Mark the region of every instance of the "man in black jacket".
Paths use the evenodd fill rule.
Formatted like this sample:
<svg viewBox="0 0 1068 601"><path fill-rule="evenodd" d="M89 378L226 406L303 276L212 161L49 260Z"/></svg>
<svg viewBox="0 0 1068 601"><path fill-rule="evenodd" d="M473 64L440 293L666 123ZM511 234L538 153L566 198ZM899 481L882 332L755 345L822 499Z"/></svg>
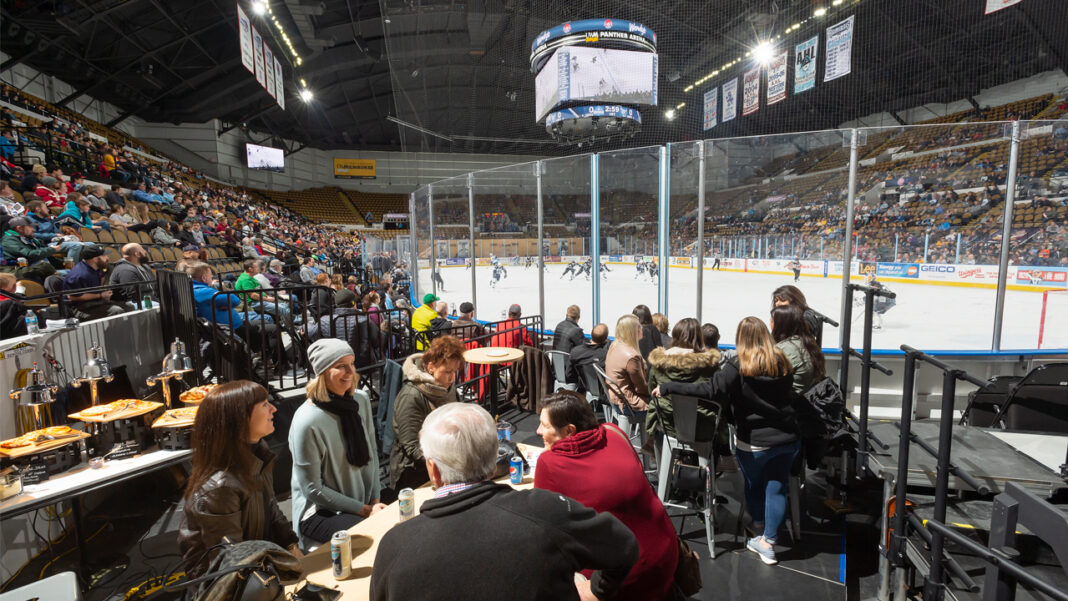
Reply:
<svg viewBox="0 0 1068 601"><path fill-rule="evenodd" d="M121 248L123 258L112 265L109 281L110 284L132 284L138 282L151 282L155 280L155 275L147 268L148 254L139 243L128 243ZM114 293L114 300L135 305L138 298L143 298L146 294L155 297L152 285L132 286L116 289Z"/></svg>
<svg viewBox="0 0 1068 601"><path fill-rule="evenodd" d="M577 324L580 317L580 308L576 305L572 305L567 308L565 318L554 329L552 350L570 353L572 349L583 344L585 340L582 328ZM578 380L568 364L565 369L568 384L576 384Z"/></svg>
<svg viewBox="0 0 1068 601"><path fill-rule="evenodd" d="M609 599L615 595L639 556L638 543L632 532L610 513L598 513L565 496L539 489L518 490L488 481L496 466L498 447L494 422L488 412L474 404L448 403L428 414L420 432L420 443L435 493L434 498L423 503L417 516L390 529L381 540L371 576L371 598L376 601L482 599L544 600ZM574 574L584 569L595 569L590 580L576 584Z"/></svg>
<svg viewBox="0 0 1068 601"><path fill-rule="evenodd" d="M582 383L581 374L582 366L594 364L604 368L609 345L608 336L608 327L602 323L594 326L591 332L591 341L574 347L570 353L570 359L571 373L568 377L574 377L576 382Z"/></svg>

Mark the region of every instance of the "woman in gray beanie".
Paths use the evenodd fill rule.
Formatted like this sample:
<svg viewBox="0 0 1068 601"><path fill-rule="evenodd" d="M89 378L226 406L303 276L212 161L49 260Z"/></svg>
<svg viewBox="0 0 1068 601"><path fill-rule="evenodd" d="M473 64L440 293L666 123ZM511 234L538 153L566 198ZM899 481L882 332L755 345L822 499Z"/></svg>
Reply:
<svg viewBox="0 0 1068 601"><path fill-rule="evenodd" d="M379 464L376 439L369 398L366 392L355 389L359 378L355 368L353 351L347 342L329 337L315 342L307 349L314 376L306 386L308 400L295 411L289 435L289 445L293 456L292 491L292 519L303 547L326 543L337 530L345 530L384 507L380 500Z"/></svg>

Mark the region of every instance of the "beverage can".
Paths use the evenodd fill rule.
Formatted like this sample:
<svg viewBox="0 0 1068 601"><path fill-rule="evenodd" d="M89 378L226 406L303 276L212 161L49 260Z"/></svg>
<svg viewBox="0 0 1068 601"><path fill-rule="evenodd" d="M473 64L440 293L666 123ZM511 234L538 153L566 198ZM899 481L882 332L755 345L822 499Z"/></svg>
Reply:
<svg viewBox="0 0 1068 601"><path fill-rule="evenodd" d="M400 521L403 522L415 517L414 494L413 488L403 488L398 494L398 501L400 513Z"/></svg>
<svg viewBox="0 0 1068 601"><path fill-rule="evenodd" d="M513 484L521 484L523 479L523 462L521 457L517 456L513 456L510 461L509 472L510 482Z"/></svg>
<svg viewBox="0 0 1068 601"><path fill-rule="evenodd" d="M349 577L351 573L351 564L352 560L350 535L347 531L343 530L333 534L330 543L331 560L335 579L344 579Z"/></svg>
<svg viewBox="0 0 1068 601"><path fill-rule="evenodd" d="M153 308L152 301L152 296L150 295L145 295L143 298L143 308L145 309L149 309Z"/></svg>

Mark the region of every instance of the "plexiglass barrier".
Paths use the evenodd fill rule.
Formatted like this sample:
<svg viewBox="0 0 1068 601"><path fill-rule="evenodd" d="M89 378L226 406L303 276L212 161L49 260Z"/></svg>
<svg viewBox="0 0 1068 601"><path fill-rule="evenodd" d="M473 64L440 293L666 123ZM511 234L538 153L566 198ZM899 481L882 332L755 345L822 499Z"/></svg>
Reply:
<svg viewBox="0 0 1068 601"><path fill-rule="evenodd" d="M477 172L428 185L412 194L412 261L418 261L416 299L433 290L455 309L464 301L474 301L477 319L500 320L514 304L526 315L541 313L548 328L562 320L570 304L580 307L580 324L587 334L598 320L613 330L617 319L640 304L667 315L670 324L688 316L719 326L724 344L733 344L737 323L748 314L767 320L775 288L797 286L812 307L833 318L842 315L844 265L852 281L875 280L897 293L896 305L881 308L875 319L874 347L892 350L904 342L926 349L967 350L1035 349L1068 347L1068 120L1018 122L958 122L696 141L559 158ZM824 347L838 345L838 332L828 326L824 332ZM853 221L847 224L851 193Z"/></svg>

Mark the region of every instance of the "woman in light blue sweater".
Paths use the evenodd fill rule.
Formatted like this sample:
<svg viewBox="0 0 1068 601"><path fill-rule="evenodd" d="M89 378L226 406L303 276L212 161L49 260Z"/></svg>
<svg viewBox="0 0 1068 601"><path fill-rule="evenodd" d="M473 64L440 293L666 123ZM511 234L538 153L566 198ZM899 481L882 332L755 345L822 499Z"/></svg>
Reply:
<svg viewBox="0 0 1068 601"><path fill-rule="evenodd" d="M322 339L311 345L307 351L315 376L307 385L308 400L295 412L289 435L289 445L293 456L292 491L292 517L303 549L327 543L334 532L347 529L381 509L378 453L369 398L365 392L356 390L357 376L354 364L354 354L348 343L337 339Z"/></svg>

